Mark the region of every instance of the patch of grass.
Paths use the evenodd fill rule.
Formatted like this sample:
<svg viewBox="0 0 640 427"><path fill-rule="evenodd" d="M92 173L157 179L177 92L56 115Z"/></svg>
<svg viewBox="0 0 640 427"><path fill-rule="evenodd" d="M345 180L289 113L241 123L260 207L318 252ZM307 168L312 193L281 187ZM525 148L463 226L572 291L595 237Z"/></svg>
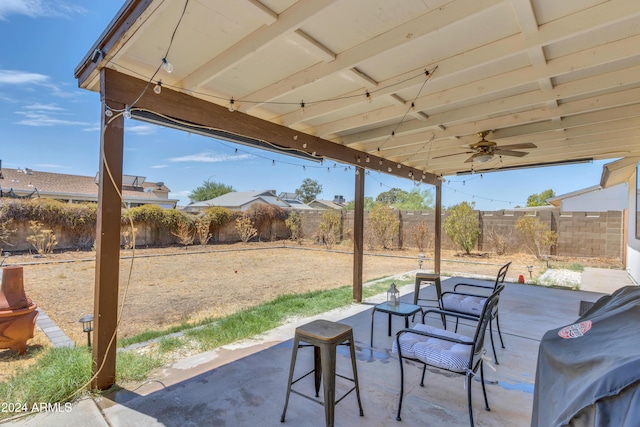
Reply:
<svg viewBox="0 0 640 427"><path fill-rule="evenodd" d="M582 264L578 263L571 263L567 265L566 268L572 271L581 272L585 271L584 270L584 266Z"/></svg>
<svg viewBox="0 0 640 427"><path fill-rule="evenodd" d="M51 348L44 353L37 363L14 375L7 381L0 384L0 395L5 402L22 402L30 409L34 403L47 402L64 402L69 401L72 394L89 381L91 374L91 354L86 347L75 347L73 348Z"/></svg>
<svg viewBox="0 0 640 427"><path fill-rule="evenodd" d="M126 351L117 353L116 367L116 379L118 382L139 381L146 379L150 371L163 365L164 359L160 355L152 353L147 353L141 354L134 351Z"/></svg>
<svg viewBox="0 0 640 427"><path fill-rule="evenodd" d="M92 356L90 351L85 346L68 348L64 347L46 349L37 362L11 376L6 382L0 383L0 394L3 402L19 402L25 405L26 412L30 411L34 404L63 402L71 402L77 399L82 393L75 393L87 385L91 377ZM119 352L117 356L117 366L116 377L119 382L144 380L151 370L162 365L164 361L160 355L148 354L140 354L133 352ZM0 420L14 414L0 413Z"/></svg>
<svg viewBox="0 0 640 427"><path fill-rule="evenodd" d="M158 351L161 353L168 353L175 350L180 347L184 345L184 343L182 339L178 337L167 337L162 339L158 343Z"/></svg>

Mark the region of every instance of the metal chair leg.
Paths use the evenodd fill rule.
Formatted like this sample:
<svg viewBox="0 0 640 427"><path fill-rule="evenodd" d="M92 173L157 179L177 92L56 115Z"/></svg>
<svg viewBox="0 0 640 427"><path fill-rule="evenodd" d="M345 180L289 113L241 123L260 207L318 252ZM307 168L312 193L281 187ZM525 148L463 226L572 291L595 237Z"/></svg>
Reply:
<svg viewBox="0 0 640 427"><path fill-rule="evenodd" d="M499 321L499 315L497 311L496 313L496 319L497 327L502 348L504 349L505 347L501 333Z"/></svg>
<svg viewBox="0 0 640 427"><path fill-rule="evenodd" d="M293 378L295 367L296 360L297 356L297 352L299 347L299 338L294 338L293 344L292 357L290 366L290 370L287 389L285 402L283 412L281 416L281 422L285 422L285 417L289 399L290 395Z"/></svg>

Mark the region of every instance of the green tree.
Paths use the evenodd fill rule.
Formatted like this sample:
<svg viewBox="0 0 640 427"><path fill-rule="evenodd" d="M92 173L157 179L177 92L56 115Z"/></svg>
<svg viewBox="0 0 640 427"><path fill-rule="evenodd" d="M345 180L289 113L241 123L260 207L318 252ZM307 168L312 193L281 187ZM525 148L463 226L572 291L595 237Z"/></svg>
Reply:
<svg viewBox="0 0 640 427"><path fill-rule="evenodd" d="M414 188L409 192L405 192L399 193L396 202L391 205L396 209L401 210L417 210L421 211L426 210L432 210L434 207L434 201L432 192L429 190L425 190L421 192L418 188Z"/></svg>
<svg viewBox="0 0 640 427"><path fill-rule="evenodd" d="M474 212L475 203L462 202L447 210L448 215L445 221L444 226L445 232L454 243L465 251L466 254L470 254L472 249L476 246L477 240L480 233L479 222L478 216Z"/></svg>
<svg viewBox="0 0 640 427"><path fill-rule="evenodd" d="M397 202L406 198L407 192L398 188L393 188L389 190L381 193L377 196L376 201L385 205L393 205Z"/></svg>
<svg viewBox="0 0 640 427"><path fill-rule="evenodd" d="M533 194L528 197L527 202L527 207L544 206L549 204L546 201L547 199L555 197L555 193L552 189L548 189L538 194Z"/></svg>
<svg viewBox="0 0 640 427"><path fill-rule="evenodd" d="M322 186L316 181L308 178L303 181L301 186L295 190L295 194L299 195L304 203L309 203L316 199L317 195L322 192Z"/></svg>
<svg viewBox="0 0 640 427"><path fill-rule="evenodd" d="M235 191L233 187L217 182L212 182L208 180L203 182L203 184L192 191L189 195L190 200L194 202L209 200L218 197L227 193Z"/></svg>
<svg viewBox="0 0 640 427"><path fill-rule="evenodd" d="M364 200L364 210L368 211L371 210L375 202L373 198L371 197L365 197ZM355 201L349 201L344 207L345 210L354 210L355 208Z"/></svg>

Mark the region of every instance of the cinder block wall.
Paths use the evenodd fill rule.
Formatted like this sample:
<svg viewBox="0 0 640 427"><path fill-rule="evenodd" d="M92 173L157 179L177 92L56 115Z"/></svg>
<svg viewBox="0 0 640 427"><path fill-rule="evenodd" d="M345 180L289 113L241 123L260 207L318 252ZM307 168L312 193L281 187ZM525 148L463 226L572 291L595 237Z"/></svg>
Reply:
<svg viewBox="0 0 640 427"><path fill-rule="evenodd" d="M621 258L623 253L623 211L593 212L561 212L557 209L543 209L535 211L476 211L481 231L476 250L486 252L494 252L488 235L493 231L507 237L507 251L511 253L526 252L523 236L514 228L518 219L526 215L536 217L551 230L558 232L558 241L551 251L552 255L579 257ZM427 250L432 249L434 243L435 215L434 211L394 211L400 222L400 226L393 240L394 247L416 247L414 227L424 221L428 228L428 239ZM166 246L177 243L178 239L174 235L162 233L144 224L136 224L137 231L136 242L137 247L154 246ZM22 251L32 249L25 239L30 235L29 222L22 221L12 224L16 230L11 239L13 246L5 245L3 249L7 251ZM301 211L304 238L309 239L315 234L324 212L320 210ZM260 241L270 241L289 238L290 232L283 221L276 221L267 229L261 230ZM218 230L210 242L239 242L240 238L236 230L234 221L230 221ZM55 249L76 249L74 241L62 227L53 227L58 243ZM343 226L342 239L350 239L353 235L354 211L341 211ZM456 248L443 229L442 236L442 248L447 250ZM365 239L365 250L367 247L366 232L369 221L369 215L366 211L364 215ZM442 218L443 225L447 217L446 211ZM196 237L194 244L199 244Z"/></svg>

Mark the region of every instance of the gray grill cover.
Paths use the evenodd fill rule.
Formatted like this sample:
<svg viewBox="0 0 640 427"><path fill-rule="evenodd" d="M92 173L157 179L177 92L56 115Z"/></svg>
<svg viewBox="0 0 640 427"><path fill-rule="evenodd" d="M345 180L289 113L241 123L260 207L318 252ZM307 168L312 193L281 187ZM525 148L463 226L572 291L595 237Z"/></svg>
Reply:
<svg viewBox="0 0 640 427"><path fill-rule="evenodd" d="M572 325L546 332L540 344L537 367L531 427L570 426L640 426L640 343L640 286L627 286L608 296L603 297Z"/></svg>

